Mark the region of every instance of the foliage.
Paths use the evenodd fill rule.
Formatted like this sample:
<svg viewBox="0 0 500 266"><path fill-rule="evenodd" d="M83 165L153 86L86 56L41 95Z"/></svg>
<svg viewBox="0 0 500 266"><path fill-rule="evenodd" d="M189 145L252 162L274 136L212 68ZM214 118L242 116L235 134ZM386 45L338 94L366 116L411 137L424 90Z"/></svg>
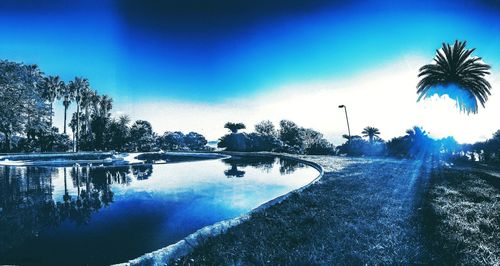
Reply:
<svg viewBox="0 0 500 266"><path fill-rule="evenodd" d="M149 122L142 120L137 120L130 129L130 149L133 151L140 151L144 152L156 150L156 134L153 132L151 124Z"/></svg>
<svg viewBox="0 0 500 266"><path fill-rule="evenodd" d="M161 149L166 150L181 150L186 146L184 140L185 136L181 131L171 132L168 131L158 138L159 146Z"/></svg>
<svg viewBox="0 0 500 266"><path fill-rule="evenodd" d="M46 130L48 126L46 119L46 115L50 112L48 106L45 102L37 85L42 82L42 76L41 72L36 65L26 65L18 63L6 61L0 61L0 131L5 135L5 143L4 150L11 151L11 141L13 136L17 134L22 134L29 130L32 132L37 131Z"/></svg>
<svg viewBox="0 0 500 266"><path fill-rule="evenodd" d="M272 123L269 120L258 123L255 127L256 132L248 133L238 133L228 134L220 138L218 145L219 148L224 148L229 151L273 151L300 154L304 153L313 154L333 154L334 150L333 145L324 139L322 134L314 130L300 127L292 121L284 120L280 121L280 128L277 132Z"/></svg>
<svg viewBox="0 0 500 266"><path fill-rule="evenodd" d="M286 145L293 147L301 148L304 138L303 134L301 134L301 130L298 126L298 125L291 121L287 120L281 120L280 123L279 137L283 142Z"/></svg>
<svg viewBox="0 0 500 266"><path fill-rule="evenodd" d="M184 141L185 145L191 150L200 150L204 148L206 146L207 142L207 141L204 136L198 133L194 132L189 132L186 136L185 134Z"/></svg>
<svg viewBox="0 0 500 266"><path fill-rule="evenodd" d="M271 121L267 120L264 120L255 125L255 132L266 136L277 136L277 133L274 125Z"/></svg>
<svg viewBox="0 0 500 266"><path fill-rule="evenodd" d="M227 122L224 126L224 128L228 129L232 133L237 133L237 131L241 129L245 129L246 127L243 123L239 123Z"/></svg>
<svg viewBox="0 0 500 266"><path fill-rule="evenodd" d="M57 76L44 76L36 65L28 65L7 61L0 61L0 133L1 151L31 152L36 151L69 151L76 142L79 149L88 151L103 150L130 151L148 151L159 150L160 147L169 150L199 150L206 149L207 140L201 134L194 132L185 135L180 132L173 132L182 140L175 140L170 133L165 133L160 139L154 134L150 122L139 120L129 127L130 119L127 115L117 118L110 116L113 105L113 99L106 95L101 95L96 91L91 89L89 82L86 78L78 77L70 81L67 85ZM58 133L58 129L52 127L53 105L56 100L61 100L64 107L64 127L63 134ZM77 105L77 112L73 113L69 122L73 135L73 142L66 134L68 108L75 101ZM243 123L234 124L231 128L244 128Z"/></svg>
<svg viewBox="0 0 500 266"><path fill-rule="evenodd" d="M420 68L420 72L418 76L421 78L417 86L418 100L436 94L440 95L447 94L455 100L460 109L470 113L477 113L478 109L478 101L483 107L490 94L491 85L484 77L490 74L489 69L491 68L489 65L482 63L481 58L471 56L475 49L465 49L466 42L455 41L453 45L443 43L442 48L436 51L436 56L433 64L427 64Z"/></svg>
<svg viewBox="0 0 500 266"><path fill-rule="evenodd" d="M231 134L227 134L221 137L217 145L220 148L224 148L229 151L250 151L247 147L247 143L249 143L248 135L245 133L233 133Z"/></svg>
<svg viewBox="0 0 500 266"><path fill-rule="evenodd" d="M335 151L335 149L333 145L326 140L324 139L318 139L314 141L306 148L305 152L306 154L317 155L333 155Z"/></svg>
<svg viewBox="0 0 500 266"><path fill-rule="evenodd" d="M377 138L380 134L380 132L378 128L368 126L366 127L365 127L361 133L362 133L364 137L368 137L370 143L373 143L375 138Z"/></svg>

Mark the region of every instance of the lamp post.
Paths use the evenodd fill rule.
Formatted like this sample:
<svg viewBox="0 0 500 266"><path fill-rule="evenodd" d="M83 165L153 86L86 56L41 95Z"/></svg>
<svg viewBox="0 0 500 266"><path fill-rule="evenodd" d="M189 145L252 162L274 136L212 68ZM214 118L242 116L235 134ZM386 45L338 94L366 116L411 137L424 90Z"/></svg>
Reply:
<svg viewBox="0 0 500 266"><path fill-rule="evenodd" d="M351 137L349 122L347 113L347 109L345 105L339 105L338 108L344 108L346 119L347 123L348 133L349 138L348 141L350 141Z"/></svg>

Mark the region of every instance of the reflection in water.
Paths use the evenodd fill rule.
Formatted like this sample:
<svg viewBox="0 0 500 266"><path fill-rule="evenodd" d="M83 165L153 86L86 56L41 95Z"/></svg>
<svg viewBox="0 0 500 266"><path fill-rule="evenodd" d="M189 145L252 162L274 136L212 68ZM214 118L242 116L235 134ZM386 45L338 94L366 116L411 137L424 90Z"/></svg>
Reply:
<svg viewBox="0 0 500 266"><path fill-rule="evenodd" d="M281 174L293 174L297 168L302 168L306 165L295 160L288 159L263 156L261 157L256 156L254 157L246 157L235 156L225 159L223 159L224 163L231 167L223 172L228 178L237 177L241 178L245 176L245 171L237 168L239 167L244 168L249 166L255 168L260 169L264 172L268 172L271 171L276 163L279 165L279 170Z"/></svg>
<svg viewBox="0 0 500 266"><path fill-rule="evenodd" d="M268 200L307 183L315 176L315 170L305 171L293 178L275 178L281 175L290 174L304 166L295 162L271 157L234 157L229 159L191 163L166 165L103 166L93 167L89 165L58 168L54 167L18 167L8 166L0 167L0 264L67 264L68 259L72 260L71 264L106 264L122 262L175 242L206 225L240 215ZM244 177L225 182L223 177ZM102 250L106 250L106 256L102 256ZM58 249L57 257L53 252ZM129 238L135 241L125 241ZM82 253L82 249L89 251Z"/></svg>
<svg viewBox="0 0 500 266"><path fill-rule="evenodd" d="M0 167L0 255L9 248L29 237L46 227L56 227L66 220L71 221L78 225L89 224L93 212L99 211L102 206L107 206L113 202L113 193L110 188L111 184L127 184L131 182L130 171L139 180L147 179L152 173L152 165L105 167L82 167L75 165L70 168L32 167ZM64 194L59 198L53 198L52 176L57 175L58 171L63 171L64 185ZM76 195L70 195L68 188L68 181L76 190Z"/></svg>
<svg viewBox="0 0 500 266"><path fill-rule="evenodd" d="M285 159L283 158L279 158L280 169L279 167L279 169L281 174L292 174L299 168L304 168L305 166L304 164L299 162L295 160Z"/></svg>
<svg viewBox="0 0 500 266"><path fill-rule="evenodd" d="M244 176L245 175L245 171L238 170L238 166L235 164L231 164L231 168L227 170L224 171L224 173L228 178L237 177L239 178Z"/></svg>

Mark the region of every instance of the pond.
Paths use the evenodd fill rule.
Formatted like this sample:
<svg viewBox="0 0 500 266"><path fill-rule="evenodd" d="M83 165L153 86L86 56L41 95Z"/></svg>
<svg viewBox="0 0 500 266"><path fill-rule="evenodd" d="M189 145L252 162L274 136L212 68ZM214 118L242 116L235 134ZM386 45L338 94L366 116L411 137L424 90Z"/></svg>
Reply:
<svg viewBox="0 0 500 266"><path fill-rule="evenodd" d="M237 217L270 200L307 184L318 176L318 171L311 167L290 159L257 156L259 157L240 157L167 164L151 164L119 166L81 166L77 165L60 167L48 166L0 166L0 264L45 265L105 265L124 262L174 243L203 227L224 220Z"/></svg>

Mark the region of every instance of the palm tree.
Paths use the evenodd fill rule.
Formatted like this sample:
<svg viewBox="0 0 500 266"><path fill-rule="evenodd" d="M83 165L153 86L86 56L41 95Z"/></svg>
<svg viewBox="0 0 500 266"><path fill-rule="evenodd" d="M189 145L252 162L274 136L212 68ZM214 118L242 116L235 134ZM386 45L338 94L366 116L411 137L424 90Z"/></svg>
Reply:
<svg viewBox="0 0 500 266"><path fill-rule="evenodd" d="M70 105L75 99L75 93L74 88L70 86L63 83L62 83L58 97L63 100L64 112L64 131L63 129L64 134L66 134L67 122L67 111Z"/></svg>
<svg viewBox="0 0 500 266"><path fill-rule="evenodd" d="M112 108L112 97L111 99L108 95L104 95L100 98L99 107L99 116L104 118L108 118L110 115L110 111Z"/></svg>
<svg viewBox="0 0 500 266"><path fill-rule="evenodd" d="M53 104L57 97L58 98L61 91L64 86L64 82L62 80L61 81L59 76L47 76L49 77L44 77L44 78L41 89L42 94L42 98L50 103L50 125L52 126L53 122L53 118L54 114L53 109Z"/></svg>
<svg viewBox="0 0 500 266"><path fill-rule="evenodd" d="M93 97L96 92L88 88L81 90L81 108L84 109L85 113L84 126L85 124L85 133L89 133L91 131L90 118L90 109Z"/></svg>
<svg viewBox="0 0 500 266"><path fill-rule="evenodd" d="M380 134L380 132L378 128L368 126L366 127L365 127L361 133L362 133L364 137L368 137L370 143L373 143L374 138L379 136Z"/></svg>
<svg viewBox="0 0 500 266"><path fill-rule="evenodd" d="M411 142L417 142L428 137L428 133L420 127L416 126L413 127L413 128L406 130L406 131L407 136Z"/></svg>
<svg viewBox="0 0 500 266"><path fill-rule="evenodd" d="M130 116L126 115L121 115L118 120L120 125L127 126L128 126L128 125L131 121L131 120Z"/></svg>
<svg viewBox="0 0 500 266"><path fill-rule="evenodd" d="M75 92L75 98L77 105L77 125L75 149L75 152L78 152L79 148L78 141L79 143L80 116L80 109L82 97L81 96L81 92L86 90L90 90L90 86L88 80L84 78L79 77L75 77L74 81L70 81L69 86L72 87Z"/></svg>
<svg viewBox="0 0 500 266"><path fill-rule="evenodd" d="M425 65L420 68L419 78L421 78L417 86L418 101L436 94L441 95L447 94L451 99L453 97L461 111L477 113L478 109L478 100L483 107L490 94L491 85L484 77L490 74L489 70L490 66L482 62L482 58L470 56L476 49L465 49L466 42L455 41L453 46L443 43L442 48L436 51L436 56L434 59L434 63Z"/></svg>

